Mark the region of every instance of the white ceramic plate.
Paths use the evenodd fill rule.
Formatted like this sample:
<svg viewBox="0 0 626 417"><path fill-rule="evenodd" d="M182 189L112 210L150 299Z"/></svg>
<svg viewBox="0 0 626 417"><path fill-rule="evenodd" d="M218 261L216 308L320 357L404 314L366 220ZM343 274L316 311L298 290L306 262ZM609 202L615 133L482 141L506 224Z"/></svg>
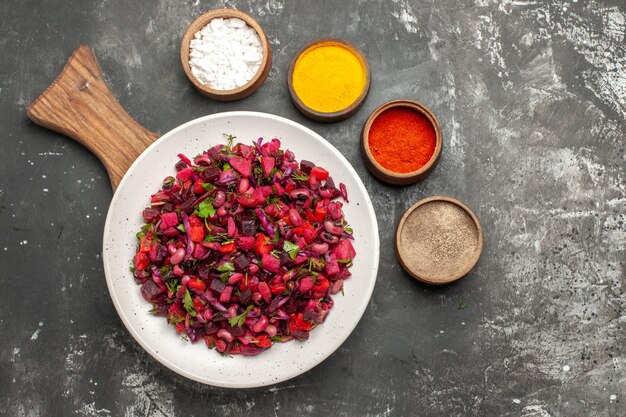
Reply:
<svg viewBox="0 0 626 417"><path fill-rule="evenodd" d="M184 124L164 135L139 156L124 177L112 199L104 228L103 259L108 288L116 309L126 327L139 344L158 361L179 374L199 382L217 386L240 388L265 386L290 379L312 368L329 356L346 340L361 318L369 302L376 280L379 258L379 243L377 223L373 207L365 187L349 162L330 144L315 132L294 122L274 115L252 112L228 112L202 117ZM284 148L291 149L298 160L305 159L318 163L329 170L336 183L343 182L347 187L350 203L344 205L345 217L354 229L356 255L351 271L353 276L345 282L344 293L334 296L335 304L324 323L312 331L308 340L276 344L270 349L254 357L235 356L226 358L214 350L209 350L202 341L194 344L184 341L162 317L154 317L149 312L151 305L143 299L129 269L137 243L135 234L142 225L141 211L148 205L150 195L158 190L164 177L175 174L174 164L178 161L177 154L181 152L191 157L218 143L225 143L224 133L234 134L241 143L248 143L260 137L280 139Z"/></svg>

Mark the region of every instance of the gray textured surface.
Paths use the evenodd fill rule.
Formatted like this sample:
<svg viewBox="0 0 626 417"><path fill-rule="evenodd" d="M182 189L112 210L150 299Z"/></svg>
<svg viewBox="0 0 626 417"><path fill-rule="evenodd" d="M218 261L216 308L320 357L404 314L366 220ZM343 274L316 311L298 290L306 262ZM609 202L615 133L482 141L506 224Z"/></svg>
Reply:
<svg viewBox="0 0 626 417"><path fill-rule="evenodd" d="M626 401L625 226L626 5L619 1L453 1L251 1L225 3L251 13L265 28L275 54L268 82L253 97L234 103L217 103L199 95L185 79L178 60L179 40L187 24L201 12L223 4L203 1L3 1L0 6L0 125L3 131L0 158L0 414L10 416L69 416L282 415L385 416L436 415L623 416ZM302 123L328 138L356 166L375 202L383 246L377 286L365 317L346 343L328 360L300 377L274 387L241 391L212 388L187 381L159 365L132 340L116 315L106 289L100 257L102 229L111 193L104 169L88 151L71 140L33 125L25 118L25 108L56 76L74 47L81 42L92 45L112 90L129 113L150 129L163 132L197 116L233 109L257 110L278 114ZM419 285L401 271L392 251L392 231L404 210L417 199L438 194L455 196L470 205L481 219L486 233L485 251L473 273L454 285L436 290ZM401 189L383 185L366 172L357 148L359 131L369 112L384 101L404 96L415 97L435 110L444 128L444 148L440 164L425 182ZM305 119L291 105L285 85L286 70L293 53L311 38L329 35L344 37L361 46L370 60L374 81L364 108L348 121L325 126Z"/></svg>

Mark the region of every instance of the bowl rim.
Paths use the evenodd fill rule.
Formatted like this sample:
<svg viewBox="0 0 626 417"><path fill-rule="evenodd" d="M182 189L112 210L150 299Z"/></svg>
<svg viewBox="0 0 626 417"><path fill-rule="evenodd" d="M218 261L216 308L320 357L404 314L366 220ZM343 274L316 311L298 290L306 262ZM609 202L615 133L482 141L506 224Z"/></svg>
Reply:
<svg viewBox="0 0 626 417"><path fill-rule="evenodd" d="M361 106L365 100L369 92L371 83L371 72L369 63L365 55L362 50L349 41L341 38L331 36L317 38L307 43L295 54L290 63L287 76L287 83L290 96L293 103L305 116L318 121L330 122L343 120L353 115ZM293 84L293 73L297 62L304 52L317 46L324 43L337 43L342 45L358 57L362 64L365 72L365 84L361 93L357 99L349 106L344 109L334 112L321 112L308 107L300 98L296 93Z"/></svg>
<svg viewBox="0 0 626 417"><path fill-rule="evenodd" d="M483 249L484 233L480 222L478 218L471 208L457 199L449 196L432 196L419 200L407 209L398 223L396 230L395 243L396 255L401 265L406 272L414 278L424 283L434 285L444 285L454 282L468 274L474 267L478 261L482 253ZM474 254L471 259L463 269L458 273L444 280L433 280L412 270L404 260L400 250L401 245L400 240L400 235L405 223L408 218L415 210L424 205L435 201L446 202L457 206L466 212L472 220L478 232L477 243L477 247Z"/></svg>
<svg viewBox="0 0 626 417"><path fill-rule="evenodd" d="M364 125L362 135L362 147L364 154L374 168L386 176L397 179L404 180L418 180L432 169L437 163L441 153L443 143L441 126L438 120L430 108L417 100L405 98L401 98L388 101L382 104L371 113ZM373 123L380 114L389 109L398 107L406 107L414 110L427 117L435 129L436 141L436 145L433 154L427 163L416 170L405 173L399 173L388 169L382 166L375 158L372 154L369 147L369 132Z"/></svg>
<svg viewBox="0 0 626 417"><path fill-rule="evenodd" d="M265 70L270 66L271 58L271 49L265 33L256 20L249 15L239 10L223 8L208 11L202 14L189 24L183 35L181 42L180 57L184 72L188 78L196 88L207 95L216 98L226 98L233 97L242 98L252 93L261 85L264 80L261 80L260 84L250 91L261 78L266 76L268 71ZM189 63L190 43L196 33L207 25L215 18L238 18L244 20L248 26L252 27L257 33L260 39L263 51L263 57L259 68L251 80L242 86L235 89L227 90L218 90L210 87L199 82L191 72Z"/></svg>
<svg viewBox="0 0 626 417"><path fill-rule="evenodd" d="M158 362L180 375L200 383L229 388L256 388L280 383L296 377L317 366L333 354L353 333L363 317L370 303L377 280L380 261L380 243L378 222L371 197L358 173L346 157L331 143L321 135L302 124L278 115L253 111L230 111L216 113L193 119L167 132L145 149L133 163L122 179L113 196L107 212L102 239L102 255L104 271L109 295L118 314L125 327L137 343ZM160 347L152 344L144 338L143 328L134 325L131 321L132 314L120 299L120 294L125 293L126 283L123 288L116 285L121 275L114 275L115 255L109 245L113 228L120 220L120 216L116 216L116 211L120 210L119 206L125 200L124 190L130 187L139 165L145 166L146 159L158 152L164 142L177 140L186 141L176 138L195 125L209 123L222 119L249 117L278 124L283 124L300 131L304 135L313 138L318 145L338 158L341 165L355 182L355 185L365 200L360 206L356 204L355 210L362 210L372 222L369 236L368 245L374 253L371 264L373 275L366 275L372 279L364 281L360 287L364 292L364 297L353 311L357 314L347 316L343 324L339 325L340 333L336 333L325 347L323 358L314 361L304 367L283 366L289 375L255 382L238 383L218 381L213 373L200 375L170 361ZM127 285L137 288L131 278ZM127 272L127 267L121 267Z"/></svg>

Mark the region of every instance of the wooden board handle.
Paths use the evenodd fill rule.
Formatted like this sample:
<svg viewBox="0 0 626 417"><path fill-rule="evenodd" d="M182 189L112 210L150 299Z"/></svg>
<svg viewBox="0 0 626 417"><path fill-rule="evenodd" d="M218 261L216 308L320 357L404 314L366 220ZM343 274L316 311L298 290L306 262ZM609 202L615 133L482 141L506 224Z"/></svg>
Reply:
<svg viewBox="0 0 626 417"><path fill-rule="evenodd" d="M132 163L159 135L146 129L129 116L112 94L104 80L95 56L91 48L85 45L81 45L76 48L58 77L40 96L31 103L27 110L28 117L34 122L47 128L64 134L78 141L94 153L105 166L114 191Z"/></svg>

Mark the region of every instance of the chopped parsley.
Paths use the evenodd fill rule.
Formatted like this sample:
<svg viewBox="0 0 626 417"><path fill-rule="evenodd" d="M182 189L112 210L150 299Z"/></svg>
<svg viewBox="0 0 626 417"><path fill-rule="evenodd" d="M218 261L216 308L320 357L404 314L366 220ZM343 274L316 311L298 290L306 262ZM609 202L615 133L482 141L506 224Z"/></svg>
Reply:
<svg viewBox="0 0 626 417"><path fill-rule="evenodd" d="M294 260L299 252L300 249L298 245L291 242L287 240L285 240L283 246L283 250L288 253L292 261Z"/></svg>
<svg viewBox="0 0 626 417"><path fill-rule="evenodd" d="M202 183L202 187L207 191L211 191L215 189L215 186L213 184L209 183Z"/></svg>
<svg viewBox="0 0 626 417"><path fill-rule="evenodd" d="M178 317L170 314L167 317L170 322L170 323L175 325L184 321L185 320L184 317Z"/></svg>
<svg viewBox="0 0 626 417"><path fill-rule="evenodd" d="M197 207L194 213L195 214L196 214L200 217L205 219L208 217L212 217L214 216L216 211L212 203L212 199L209 198L201 202Z"/></svg>
<svg viewBox="0 0 626 417"><path fill-rule="evenodd" d="M165 265L159 269L161 274L161 279L165 281L168 280L169 276L170 276L173 266L171 265Z"/></svg>
<svg viewBox="0 0 626 417"><path fill-rule="evenodd" d="M254 305L249 305L244 312L234 317L229 319L229 323L231 327L242 327L246 319L247 315L254 307Z"/></svg>
<svg viewBox="0 0 626 417"><path fill-rule="evenodd" d="M167 285L168 290L174 293L178 291L180 288L179 284L178 279L174 279L166 282L166 287Z"/></svg>
<svg viewBox="0 0 626 417"><path fill-rule="evenodd" d="M325 262L321 259L317 260L314 258L309 258L309 267L308 269L310 273L313 269L321 269L325 266Z"/></svg>
<svg viewBox="0 0 626 417"><path fill-rule="evenodd" d="M216 269L220 272L232 272L235 270L234 266L232 262L225 262Z"/></svg>
<svg viewBox="0 0 626 417"><path fill-rule="evenodd" d="M183 297L183 305L185 309L190 315L195 317L196 313L192 298L190 293L188 289L187 288Z"/></svg>

